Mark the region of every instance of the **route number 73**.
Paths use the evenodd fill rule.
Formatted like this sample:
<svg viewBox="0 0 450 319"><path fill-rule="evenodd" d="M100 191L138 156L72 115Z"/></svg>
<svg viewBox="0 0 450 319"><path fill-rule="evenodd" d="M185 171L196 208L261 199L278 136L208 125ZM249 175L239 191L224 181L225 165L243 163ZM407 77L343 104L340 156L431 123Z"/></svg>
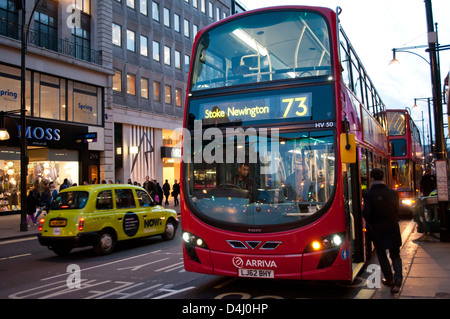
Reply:
<svg viewBox="0 0 450 319"><path fill-rule="evenodd" d="M306 103L307 99L307 95L303 97L289 98L282 99L282 102L287 104L283 118L289 117L288 116L292 106L294 105L294 109L296 107L297 111L295 113L296 116L300 117L308 115L309 111L308 106Z"/></svg>

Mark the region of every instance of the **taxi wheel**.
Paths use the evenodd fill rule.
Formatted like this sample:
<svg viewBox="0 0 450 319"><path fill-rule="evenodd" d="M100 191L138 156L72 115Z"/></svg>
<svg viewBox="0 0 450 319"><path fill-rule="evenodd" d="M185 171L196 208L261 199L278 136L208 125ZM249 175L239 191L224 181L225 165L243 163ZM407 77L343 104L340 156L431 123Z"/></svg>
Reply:
<svg viewBox="0 0 450 319"><path fill-rule="evenodd" d="M113 250L115 246L116 242L115 234L112 231L108 230L104 230L98 234L96 244L94 247L96 254L101 255L105 255L110 254Z"/></svg>
<svg viewBox="0 0 450 319"><path fill-rule="evenodd" d="M175 236L176 231L176 227L174 221L171 219L169 219L166 224L165 227L165 231L162 236L162 239L168 241L168 240L172 240Z"/></svg>

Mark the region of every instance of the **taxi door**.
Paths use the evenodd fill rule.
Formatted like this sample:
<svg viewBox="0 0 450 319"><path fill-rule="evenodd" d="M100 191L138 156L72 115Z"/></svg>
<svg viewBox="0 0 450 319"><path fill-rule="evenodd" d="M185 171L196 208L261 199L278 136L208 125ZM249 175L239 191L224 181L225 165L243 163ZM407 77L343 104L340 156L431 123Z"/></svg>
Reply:
<svg viewBox="0 0 450 319"><path fill-rule="evenodd" d="M164 232L165 221L164 214L162 207L158 205L154 205L155 203L148 194L145 190L135 189L138 201L140 207L143 211L143 221L142 236L149 236L162 233Z"/></svg>
<svg viewBox="0 0 450 319"><path fill-rule="evenodd" d="M132 188L116 188L114 190L116 209L115 213L116 221L116 227L115 227L118 238L118 240L124 240L139 237L140 235L139 233L140 225L142 222L142 217L137 208L135 199Z"/></svg>

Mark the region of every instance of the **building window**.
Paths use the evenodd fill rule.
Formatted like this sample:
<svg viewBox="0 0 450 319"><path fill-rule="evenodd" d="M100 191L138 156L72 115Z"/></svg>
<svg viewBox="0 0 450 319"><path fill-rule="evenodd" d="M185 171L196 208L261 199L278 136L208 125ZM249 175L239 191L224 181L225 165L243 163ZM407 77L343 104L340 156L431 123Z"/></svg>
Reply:
<svg viewBox="0 0 450 319"><path fill-rule="evenodd" d="M179 51L175 50L175 54L174 56L175 62L174 60L175 68L180 69L181 69L181 53Z"/></svg>
<svg viewBox="0 0 450 319"><path fill-rule="evenodd" d="M159 42L155 41L153 41L153 60L158 61L160 61L160 46Z"/></svg>
<svg viewBox="0 0 450 319"><path fill-rule="evenodd" d="M187 55L185 55L184 63L185 65L185 71L188 72L189 72L190 61L190 57Z"/></svg>
<svg viewBox="0 0 450 319"><path fill-rule="evenodd" d="M135 0L127 0L126 2L128 7L132 8L133 10L135 7Z"/></svg>
<svg viewBox="0 0 450 319"><path fill-rule="evenodd" d="M170 47L164 46L164 63L167 65L171 65L171 51Z"/></svg>
<svg viewBox="0 0 450 319"><path fill-rule="evenodd" d="M174 14L174 30L179 33L180 33L180 16L176 14Z"/></svg>
<svg viewBox="0 0 450 319"><path fill-rule="evenodd" d="M41 73L39 82L40 88L40 97L39 95L40 102L39 117L43 118L56 119L60 118L59 114L60 96L60 78L42 74Z"/></svg>
<svg viewBox="0 0 450 319"><path fill-rule="evenodd" d="M147 57L148 55L148 38L142 35L140 37L140 54Z"/></svg>
<svg viewBox="0 0 450 319"><path fill-rule="evenodd" d="M136 90L135 75L129 74L127 74L127 93L132 95L136 95Z"/></svg>
<svg viewBox="0 0 450 319"><path fill-rule="evenodd" d="M176 90L175 88L176 98L176 106L178 107L182 107L182 90L177 88Z"/></svg>
<svg viewBox="0 0 450 319"><path fill-rule="evenodd" d="M205 1L207 0L201 0L201 11L204 13L206 13L206 3Z"/></svg>
<svg viewBox="0 0 450 319"><path fill-rule="evenodd" d="M166 27L170 27L170 10L166 8L164 8L164 24Z"/></svg>
<svg viewBox="0 0 450 319"><path fill-rule="evenodd" d="M189 38L190 34L189 25L189 21L185 19L184 20L184 35Z"/></svg>
<svg viewBox="0 0 450 319"><path fill-rule="evenodd" d="M192 0L192 4L194 8L198 8L198 0Z"/></svg>
<svg viewBox="0 0 450 319"><path fill-rule="evenodd" d="M82 11L80 19L80 28L74 27L72 29L72 42L75 48L72 52L73 56L82 60L91 61L90 31L90 27L91 21L90 15L83 12Z"/></svg>
<svg viewBox="0 0 450 319"><path fill-rule="evenodd" d="M103 119L102 114L101 100L102 100L101 88L98 88L91 85L75 82L73 82L73 118L74 122L90 124L97 125L101 125L102 119Z"/></svg>
<svg viewBox="0 0 450 319"><path fill-rule="evenodd" d="M11 38L18 39L18 11L15 7L15 0L0 0L0 35L6 36Z"/></svg>
<svg viewBox="0 0 450 319"><path fill-rule="evenodd" d="M171 90L171 86L169 85L165 85L165 91L164 89L165 99L165 103L167 104L171 104L172 102Z"/></svg>
<svg viewBox="0 0 450 319"><path fill-rule="evenodd" d="M131 31L132 30L127 30L127 49L131 51L135 52L135 32Z"/></svg>
<svg viewBox="0 0 450 319"><path fill-rule="evenodd" d="M112 89L115 91L120 92L122 91L121 80L121 71L117 70L115 70L115 74L113 78L113 85Z"/></svg>
<svg viewBox="0 0 450 319"><path fill-rule="evenodd" d="M193 34L192 38L195 38L196 34L197 36L198 30L198 25L194 24L193 27Z"/></svg>
<svg viewBox="0 0 450 319"><path fill-rule="evenodd" d="M149 93L148 86L149 82L148 79L144 78L141 78L140 80L141 98L149 99Z"/></svg>
<svg viewBox="0 0 450 319"><path fill-rule="evenodd" d="M77 8L78 8L83 12L87 14L90 14L90 0L75 0L75 4Z"/></svg>
<svg viewBox="0 0 450 319"><path fill-rule="evenodd" d="M140 0L140 13L146 16L147 16L148 12L148 7L147 9L148 1L146 0Z"/></svg>
<svg viewBox="0 0 450 319"><path fill-rule="evenodd" d="M40 47L46 48L50 50L57 51L57 32L58 14L57 16L58 8L58 3L53 1L47 1L45 2L40 2L38 5L34 15L34 44Z"/></svg>
<svg viewBox="0 0 450 319"><path fill-rule="evenodd" d="M153 20L158 21L159 21L159 4L153 1L152 2L152 16Z"/></svg>
<svg viewBox="0 0 450 319"><path fill-rule="evenodd" d="M214 17L213 4L210 2L208 2L209 8L208 7L209 11L209 17L213 19Z"/></svg>
<svg viewBox="0 0 450 319"><path fill-rule="evenodd" d="M153 84L153 100L156 101L160 102L161 100L160 91L161 93L161 87L160 82L156 81L154 81Z"/></svg>
<svg viewBox="0 0 450 319"><path fill-rule="evenodd" d="M112 26L112 40L113 44L117 46L121 46L122 45L121 36L121 26L113 23Z"/></svg>

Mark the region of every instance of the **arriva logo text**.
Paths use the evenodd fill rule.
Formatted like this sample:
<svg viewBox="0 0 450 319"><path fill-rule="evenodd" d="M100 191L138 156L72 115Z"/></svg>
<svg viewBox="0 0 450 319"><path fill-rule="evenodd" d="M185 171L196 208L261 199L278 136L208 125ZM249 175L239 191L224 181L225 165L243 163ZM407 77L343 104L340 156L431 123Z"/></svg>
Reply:
<svg viewBox="0 0 450 319"><path fill-rule="evenodd" d="M245 267L266 268L277 268L277 266L274 260L264 260L248 259L245 263ZM232 261L234 265L238 268L242 268L244 267L244 263L241 257L234 257Z"/></svg>

